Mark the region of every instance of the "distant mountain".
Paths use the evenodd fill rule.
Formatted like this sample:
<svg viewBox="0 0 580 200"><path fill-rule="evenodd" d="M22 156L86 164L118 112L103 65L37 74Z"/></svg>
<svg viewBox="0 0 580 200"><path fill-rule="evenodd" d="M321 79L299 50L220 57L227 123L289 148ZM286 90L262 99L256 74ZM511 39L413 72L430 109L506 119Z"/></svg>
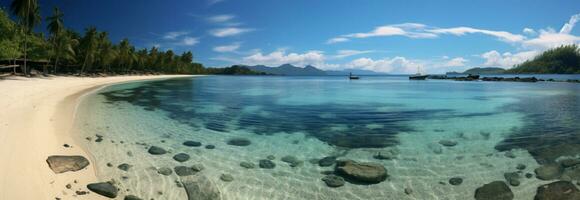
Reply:
<svg viewBox="0 0 580 200"><path fill-rule="evenodd" d="M270 67L262 65L251 66L247 66L247 68L253 71L266 73L267 74L278 75L301 76L315 76L326 75L328 74L324 71L310 65L307 66L303 68L294 66L294 65L289 64L285 64L277 67Z"/></svg>
<svg viewBox="0 0 580 200"><path fill-rule="evenodd" d="M326 71L326 74L329 75L349 75L349 73L352 73L354 75L385 75L388 73L374 72L376 71L357 69L346 69L342 70L330 70Z"/></svg>
<svg viewBox="0 0 580 200"><path fill-rule="evenodd" d="M467 70L462 73L465 74L501 74L505 73L506 70L502 68L494 67L489 67L483 68L475 67L477 68L472 68Z"/></svg>

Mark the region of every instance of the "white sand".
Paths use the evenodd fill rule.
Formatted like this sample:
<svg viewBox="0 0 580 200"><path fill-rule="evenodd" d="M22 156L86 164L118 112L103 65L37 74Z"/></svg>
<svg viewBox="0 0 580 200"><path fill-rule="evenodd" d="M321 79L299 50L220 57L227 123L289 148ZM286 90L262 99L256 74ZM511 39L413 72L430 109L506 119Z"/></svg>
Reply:
<svg viewBox="0 0 580 200"><path fill-rule="evenodd" d="M60 77L38 78L6 77L0 81L0 199L38 200L45 199L52 199L62 195L66 184L72 184L72 190L67 190L70 196L77 190L81 189L86 191L86 184L97 180L97 176L91 156L78 145L69 131L71 128L75 110L80 98L87 92L108 84L128 81L176 77L178 76L128 76L97 78ZM91 161L91 165L85 169L77 172L68 172L56 175L48 166L46 160L49 155L83 155ZM79 199L100 199L93 194L80 196ZM72 149L63 147L65 143L71 145ZM74 184L74 179L79 182Z"/></svg>

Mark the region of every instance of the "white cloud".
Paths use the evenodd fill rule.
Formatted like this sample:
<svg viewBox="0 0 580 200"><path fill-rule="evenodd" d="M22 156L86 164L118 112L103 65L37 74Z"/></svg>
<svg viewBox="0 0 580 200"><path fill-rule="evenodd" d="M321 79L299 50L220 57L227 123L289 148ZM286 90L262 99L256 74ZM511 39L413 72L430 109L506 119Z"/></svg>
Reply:
<svg viewBox="0 0 580 200"><path fill-rule="evenodd" d="M493 67L498 67L509 68L517 64L519 64L527 60L532 59L532 58L540 53L541 52L533 50L531 51L527 51L516 53L504 52L506 53L501 54L497 51L493 50L489 51L482 54L481 57L485 59L484 66Z"/></svg>
<svg viewBox="0 0 580 200"><path fill-rule="evenodd" d="M210 34L216 37L226 37L238 35L248 32L253 31L253 29L243 28L233 27L229 27L227 28L223 28L215 29L210 31Z"/></svg>
<svg viewBox="0 0 580 200"><path fill-rule="evenodd" d="M569 44L574 44L580 42L580 37L568 34L557 33L553 33L546 31L542 31L538 37L523 42L524 47L540 49L544 50L549 48L553 48L559 46Z"/></svg>
<svg viewBox="0 0 580 200"><path fill-rule="evenodd" d="M527 27L523 29L523 33L530 35L535 35L537 34L535 30L531 28L527 28Z"/></svg>
<svg viewBox="0 0 580 200"><path fill-rule="evenodd" d="M373 58L362 58L356 59L345 65L350 68L369 70L380 72L399 74L403 74L416 73L418 68L424 66L418 62L413 61L408 59L404 57L396 57L392 58L387 58L376 60L371 59Z"/></svg>
<svg viewBox="0 0 580 200"><path fill-rule="evenodd" d="M349 41L349 39L348 38L340 37L335 37L337 38L332 38L330 39L325 43L330 44L331 44L343 42Z"/></svg>
<svg viewBox="0 0 580 200"><path fill-rule="evenodd" d="M365 54L373 52L372 50L367 50L363 51L359 50L339 50L335 56L332 57L337 58L343 58L352 56L356 55Z"/></svg>
<svg viewBox="0 0 580 200"><path fill-rule="evenodd" d="M570 34L575 25L579 20L580 22L580 14L576 14L576 15L571 16L568 23L564 24L560 31L561 34Z"/></svg>
<svg viewBox="0 0 580 200"><path fill-rule="evenodd" d="M234 44L227 45L217 46L213 48L214 51L223 53L228 52L233 52L240 48L241 44L242 43L232 43Z"/></svg>
<svg viewBox="0 0 580 200"><path fill-rule="evenodd" d="M207 3L208 1L208 5L210 5L210 6L224 1L226 0L208 0Z"/></svg>
<svg viewBox="0 0 580 200"><path fill-rule="evenodd" d="M512 43L515 42L520 42L524 40L525 38L526 37L518 34L514 34L504 31L495 31L489 30L479 29L468 27L455 27L453 28L445 28L426 30L429 32L439 34L450 34L458 36L462 36L468 33L473 34L473 33L477 33L489 35L496 37L503 41Z"/></svg>
<svg viewBox="0 0 580 200"><path fill-rule="evenodd" d="M179 37L189 34L189 32L183 31L176 31L174 32L168 32L165 34L163 36L164 39L173 40L177 39Z"/></svg>
<svg viewBox="0 0 580 200"><path fill-rule="evenodd" d="M227 22L235 18L235 16L234 15L230 15L225 14L221 15L218 15L212 16L207 19L209 22L216 23L222 23Z"/></svg>
<svg viewBox="0 0 580 200"><path fill-rule="evenodd" d="M183 39L181 44L187 46L192 46L200 42L199 41L197 38L191 37L184 37L184 39Z"/></svg>
<svg viewBox="0 0 580 200"><path fill-rule="evenodd" d="M468 60L462 57L457 57L447 61L444 65L444 66L451 67L461 67L466 65L466 62L468 62Z"/></svg>

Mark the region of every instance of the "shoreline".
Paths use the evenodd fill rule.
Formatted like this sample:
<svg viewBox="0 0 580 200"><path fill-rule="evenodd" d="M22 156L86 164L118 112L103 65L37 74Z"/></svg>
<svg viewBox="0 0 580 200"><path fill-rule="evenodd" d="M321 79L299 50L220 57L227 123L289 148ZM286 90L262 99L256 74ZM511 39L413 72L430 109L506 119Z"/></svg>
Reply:
<svg viewBox="0 0 580 200"><path fill-rule="evenodd" d="M60 196L75 196L75 191L81 190L86 191L86 184L98 181L98 176L94 158L71 131L73 127L77 109L84 97L107 86L129 82L184 77L190 77L194 75L161 75L157 76L122 76L93 78L79 77L60 77L34 78L10 77L0 80L0 109L4 109L0 114L0 162L5 164L0 166L0 199L53 199ZM46 162L47 157L53 155L80 155L85 157L91 162L85 169L75 172L68 172L56 174L49 168ZM84 199L91 199L100 198L95 193L89 193L88 195L78 196ZM71 190L65 188L66 184L71 184ZM63 144L69 144L71 148L65 148Z"/></svg>

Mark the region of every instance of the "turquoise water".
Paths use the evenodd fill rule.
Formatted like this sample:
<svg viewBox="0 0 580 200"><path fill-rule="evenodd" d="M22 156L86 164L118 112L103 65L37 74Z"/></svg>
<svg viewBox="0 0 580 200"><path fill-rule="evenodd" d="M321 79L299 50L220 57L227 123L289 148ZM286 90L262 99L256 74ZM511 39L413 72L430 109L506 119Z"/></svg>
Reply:
<svg viewBox="0 0 580 200"><path fill-rule="evenodd" d="M176 184L181 178L176 175L164 176L158 174L156 169L164 167L203 165L204 169L195 175L207 177L225 199L472 199L476 188L495 180L505 180L504 173L517 171L516 166L521 163L527 166L521 173L532 173L538 165L555 162L560 158L580 154L580 84L562 83L459 82L443 80L410 81L405 77L376 76L350 81L343 77L296 77L208 76L122 84L108 87L88 96L83 102L76 122L80 137L94 155L99 176L105 180L113 179L126 194L136 194L146 199L185 199L185 190ZM347 181L343 187L329 188L321 179L334 168L318 166L317 160L327 156L380 164L388 170L388 179L377 184L363 184ZM516 199L532 199L538 186L550 182L532 178L522 178L520 185L511 187ZM247 169L240 166L240 162L257 163L270 155L274 156L275 169ZM171 151L167 155L155 156L146 152L151 144ZM233 138L244 138L252 142L247 146L233 146L226 143ZM289 155L296 157L302 164L292 167L279 159ZM192 158L183 163L173 160L172 155L185 152ZM115 166L124 162L133 166L126 172L113 167L107 167L107 162ZM201 147L188 147L181 144L187 140L202 142ZM460 177L464 182L459 185L449 185L449 179L453 177ZM441 139L454 141L458 144L449 148L440 144ZM221 173L234 176L234 181L227 182L220 180ZM94 142L96 133L104 137L102 142ZM388 159L375 159L379 155L393 155ZM204 145L214 145L216 149L206 149ZM414 191L406 195L405 189Z"/></svg>

